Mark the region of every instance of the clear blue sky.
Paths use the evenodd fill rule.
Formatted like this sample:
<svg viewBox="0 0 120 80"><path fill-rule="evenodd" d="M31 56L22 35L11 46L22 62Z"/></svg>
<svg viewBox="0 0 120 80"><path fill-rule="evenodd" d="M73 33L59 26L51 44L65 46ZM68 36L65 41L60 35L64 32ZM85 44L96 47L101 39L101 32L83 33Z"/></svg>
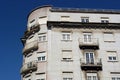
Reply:
<svg viewBox="0 0 120 80"><path fill-rule="evenodd" d="M27 18L28 13L33 9L36 7L43 5L47 5L49 4L54 6L55 7L59 7L82 8L87 8L104 9L119 9L120 11L120 0L1 0L0 3L0 38L0 80L20 80L20 75L19 71L21 67L22 61L22 49L23 47L21 42L20 39L23 35L24 32L26 28Z"/></svg>

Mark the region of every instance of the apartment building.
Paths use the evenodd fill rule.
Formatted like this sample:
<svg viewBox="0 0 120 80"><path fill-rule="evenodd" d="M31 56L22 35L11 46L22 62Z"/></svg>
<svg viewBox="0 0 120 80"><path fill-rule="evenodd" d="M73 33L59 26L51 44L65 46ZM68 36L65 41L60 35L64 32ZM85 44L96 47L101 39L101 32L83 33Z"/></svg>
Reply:
<svg viewBox="0 0 120 80"><path fill-rule="evenodd" d="M118 10L114 10L94 9L90 9L68 8L57 8L50 6L43 6L35 9L31 11L28 15L27 29L21 39L22 42L24 47L22 52L23 54L23 64L20 71L22 80L120 80L120 11Z"/></svg>

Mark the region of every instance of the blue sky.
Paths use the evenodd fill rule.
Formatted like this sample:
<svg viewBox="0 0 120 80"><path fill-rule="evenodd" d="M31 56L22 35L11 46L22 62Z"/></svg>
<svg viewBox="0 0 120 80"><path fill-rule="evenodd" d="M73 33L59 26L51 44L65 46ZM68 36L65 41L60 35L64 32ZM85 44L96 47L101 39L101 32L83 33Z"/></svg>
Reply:
<svg viewBox="0 0 120 80"><path fill-rule="evenodd" d="M20 39L23 35L24 32L26 28L27 18L28 13L33 9L39 6L43 5L47 5L49 4L54 6L55 7L62 7L79 8L86 8L103 9L119 9L120 11L120 0L1 0L0 3L0 38L1 39L0 44L0 76L0 80L20 80L20 75L19 71L21 67L22 61L22 49L23 47L21 42Z"/></svg>

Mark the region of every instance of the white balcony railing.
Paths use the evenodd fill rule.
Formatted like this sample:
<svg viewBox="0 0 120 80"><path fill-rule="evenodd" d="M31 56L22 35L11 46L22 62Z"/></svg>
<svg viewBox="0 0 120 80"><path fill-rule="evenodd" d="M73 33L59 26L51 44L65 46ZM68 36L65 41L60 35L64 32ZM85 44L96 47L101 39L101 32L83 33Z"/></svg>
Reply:
<svg viewBox="0 0 120 80"><path fill-rule="evenodd" d="M99 45L98 39L96 38L85 39L83 38L79 38L79 44L82 45Z"/></svg>

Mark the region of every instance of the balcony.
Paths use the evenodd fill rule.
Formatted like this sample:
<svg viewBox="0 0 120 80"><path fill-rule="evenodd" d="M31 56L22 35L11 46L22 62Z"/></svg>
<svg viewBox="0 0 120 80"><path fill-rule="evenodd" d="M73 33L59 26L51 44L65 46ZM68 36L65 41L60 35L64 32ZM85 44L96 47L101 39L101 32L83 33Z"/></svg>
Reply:
<svg viewBox="0 0 120 80"><path fill-rule="evenodd" d="M40 29L39 24L35 24L37 25L33 25L30 29L25 32L24 37L27 38L31 35L39 31Z"/></svg>
<svg viewBox="0 0 120 80"><path fill-rule="evenodd" d="M86 71L87 70L98 70L96 71L102 70L102 60L100 59L90 60L89 58L89 62L86 62L86 59L82 59L80 60L81 62L81 69Z"/></svg>
<svg viewBox="0 0 120 80"><path fill-rule="evenodd" d="M37 61L31 61L33 62L29 62L24 64L23 65L20 72L22 74L26 74L30 72L32 72L37 70Z"/></svg>
<svg viewBox="0 0 120 80"><path fill-rule="evenodd" d="M96 50L99 49L99 43L98 39L94 38L88 39L79 38L79 45L80 49L92 49Z"/></svg>
<svg viewBox="0 0 120 80"><path fill-rule="evenodd" d="M23 54L25 54L25 55L38 49L38 41L36 40L31 42L25 44L25 45L23 49Z"/></svg>

